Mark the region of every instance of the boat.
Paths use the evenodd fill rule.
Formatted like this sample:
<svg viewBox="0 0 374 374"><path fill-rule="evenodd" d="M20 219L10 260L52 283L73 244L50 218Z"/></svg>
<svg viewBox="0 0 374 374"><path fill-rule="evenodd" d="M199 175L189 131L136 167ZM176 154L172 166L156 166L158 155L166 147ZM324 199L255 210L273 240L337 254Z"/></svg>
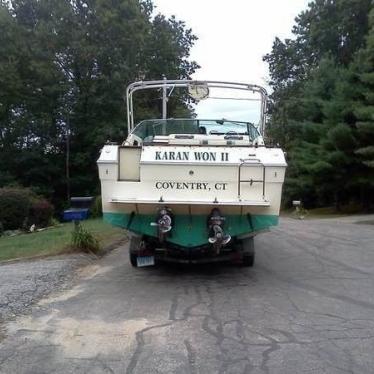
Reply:
<svg viewBox="0 0 374 374"><path fill-rule="evenodd" d="M267 93L265 89L257 85L231 82L163 79L152 81L140 81L130 84L126 90L128 136L122 144L104 144L97 162L101 186L103 217L105 221L125 229L131 234L129 250L131 264L138 267L152 265L158 260L194 263L224 261L230 260L248 266L253 266L255 257L254 237L278 223L283 183L287 164L282 149L265 145ZM224 106L210 106L210 110L217 108L207 119L192 109L188 118L171 118L168 114L168 108L173 92L190 108L214 97L219 90L225 94L233 92L233 97L221 97L251 107L250 111L241 113L247 115L251 110L253 101L258 104L258 123L246 119L238 120L228 109L226 117ZM134 98L141 92L160 101L161 118L140 120L135 123Z"/></svg>

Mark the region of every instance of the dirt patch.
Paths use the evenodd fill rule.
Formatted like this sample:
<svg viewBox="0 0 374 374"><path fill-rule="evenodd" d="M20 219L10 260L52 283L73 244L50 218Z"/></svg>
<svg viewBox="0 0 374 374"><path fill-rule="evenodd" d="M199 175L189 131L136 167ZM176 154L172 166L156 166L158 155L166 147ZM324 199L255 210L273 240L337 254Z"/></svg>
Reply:
<svg viewBox="0 0 374 374"><path fill-rule="evenodd" d="M56 303L66 301L72 298L77 296L82 292L82 288L78 286L70 290L63 291L62 293L56 296L52 296L41 300L38 304L39 305L43 306L48 305L52 303Z"/></svg>
<svg viewBox="0 0 374 374"><path fill-rule="evenodd" d="M102 257L103 256L104 256L110 252L127 243L129 239L128 236L124 236L126 237L117 240L106 246L99 251L98 255Z"/></svg>
<svg viewBox="0 0 374 374"><path fill-rule="evenodd" d="M103 275L111 271L114 268L111 266L105 266L98 264L92 264L94 265L89 265L81 268L77 271L77 275L85 280L88 280L100 275Z"/></svg>
<svg viewBox="0 0 374 374"><path fill-rule="evenodd" d="M69 357L90 358L95 357L99 354L105 354L109 355L115 352L122 352L136 341L136 332L141 330L148 326L147 319L132 320L116 323L111 323L100 320L77 320L70 318L66 318L58 321L55 332L52 337L53 343L60 346L63 350L65 356Z"/></svg>
<svg viewBox="0 0 374 374"><path fill-rule="evenodd" d="M20 332L26 333L29 339L38 344L41 342L57 346L62 350L65 357L83 359L89 359L104 354L110 355L114 353L119 353L129 349L130 346L136 343L136 333L141 330L152 325L147 319L139 319L127 320L119 322L106 322L100 319L87 319L59 318L60 310L54 309L47 315L35 319L31 317L25 317L19 320L17 324L11 323L9 327L9 333L14 335ZM53 330L53 334L49 333Z"/></svg>

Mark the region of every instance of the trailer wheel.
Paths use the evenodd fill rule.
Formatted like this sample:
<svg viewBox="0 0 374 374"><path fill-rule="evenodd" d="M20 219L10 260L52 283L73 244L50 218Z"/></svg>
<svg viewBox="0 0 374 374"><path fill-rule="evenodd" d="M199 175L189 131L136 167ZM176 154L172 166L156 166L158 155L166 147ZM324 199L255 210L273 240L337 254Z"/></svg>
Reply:
<svg viewBox="0 0 374 374"><path fill-rule="evenodd" d="M138 257L137 255L130 252L130 262L133 267L137 267L137 257Z"/></svg>
<svg viewBox="0 0 374 374"><path fill-rule="evenodd" d="M252 255L243 255L243 258L242 263L244 267L253 267L255 259L255 255L254 254Z"/></svg>
<svg viewBox="0 0 374 374"><path fill-rule="evenodd" d="M129 258L130 262L133 267L137 267L137 259L141 243L142 238L139 236L134 236L136 235L132 236L131 236L130 240L129 249Z"/></svg>
<svg viewBox="0 0 374 374"><path fill-rule="evenodd" d="M248 267L253 267L255 260L255 256L254 239L255 238L251 237L243 240L242 239L243 255L242 262L243 266Z"/></svg>

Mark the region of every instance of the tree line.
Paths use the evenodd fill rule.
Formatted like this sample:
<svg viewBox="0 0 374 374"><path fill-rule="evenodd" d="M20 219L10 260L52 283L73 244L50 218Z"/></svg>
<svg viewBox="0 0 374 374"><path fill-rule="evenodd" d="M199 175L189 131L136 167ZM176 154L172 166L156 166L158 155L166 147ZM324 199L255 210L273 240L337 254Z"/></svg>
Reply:
<svg viewBox="0 0 374 374"><path fill-rule="evenodd" d="M107 140L122 142L126 135L125 108L122 98L126 84L138 80L161 79L164 74L171 79L189 79L199 66L188 58L196 37L183 22L155 13L152 0L0 0L0 187L16 185L30 187L37 193L50 199L59 209L66 204L69 195L86 195L99 194L96 161L100 149ZM359 203L365 209L372 209L374 201L374 19L373 1L369 0L315 0L296 18L291 39L275 39L271 52L263 58L269 64L271 93L268 134L270 140L286 150L289 164L284 191L284 203L288 206L293 199L302 199L307 207L334 205L339 209L342 204ZM160 101L156 93L145 95L135 103L139 117L158 116ZM174 114L189 112L188 101L177 100L168 104Z"/></svg>
<svg viewBox="0 0 374 374"><path fill-rule="evenodd" d="M163 74L172 79L188 79L198 67L197 63L189 60L189 53L196 39L191 30L181 21L156 14L151 0L16 0L8 1L0 0L0 187L15 185L29 187L38 194L48 197L60 210L67 202L69 195L86 195L99 194L99 187L96 164L100 149L107 140L122 142L126 135L125 109L123 95L127 84L136 80L162 79ZM161 102L153 95L144 95L138 104L137 111L144 115L156 113ZM187 110L189 106L174 102L174 110Z"/></svg>
<svg viewBox="0 0 374 374"><path fill-rule="evenodd" d="M284 148L287 153L289 166L284 190L284 203L288 206L293 199L302 199L306 207L314 207L332 205L339 209L345 204L358 204L365 210L373 209L374 197L374 8L372 0L315 0L309 4L307 9L299 14L292 29L293 37L285 40L275 39L271 51L263 59L268 63L270 72L270 85L272 89L270 111L269 138Z"/></svg>

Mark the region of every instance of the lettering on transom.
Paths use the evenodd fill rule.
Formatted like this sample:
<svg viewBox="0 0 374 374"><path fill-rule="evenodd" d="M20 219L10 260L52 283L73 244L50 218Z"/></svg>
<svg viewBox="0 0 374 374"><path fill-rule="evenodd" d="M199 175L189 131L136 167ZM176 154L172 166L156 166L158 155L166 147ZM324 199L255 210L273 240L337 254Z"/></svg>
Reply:
<svg viewBox="0 0 374 374"><path fill-rule="evenodd" d="M225 191L228 183L218 182L213 183L203 182L185 182L165 181L157 181L155 184L155 188L158 190L197 190L212 191L210 190Z"/></svg>
<svg viewBox="0 0 374 374"><path fill-rule="evenodd" d="M229 152L197 151L190 152L188 151L166 151L155 151L155 161L189 161L212 162L229 162Z"/></svg>

